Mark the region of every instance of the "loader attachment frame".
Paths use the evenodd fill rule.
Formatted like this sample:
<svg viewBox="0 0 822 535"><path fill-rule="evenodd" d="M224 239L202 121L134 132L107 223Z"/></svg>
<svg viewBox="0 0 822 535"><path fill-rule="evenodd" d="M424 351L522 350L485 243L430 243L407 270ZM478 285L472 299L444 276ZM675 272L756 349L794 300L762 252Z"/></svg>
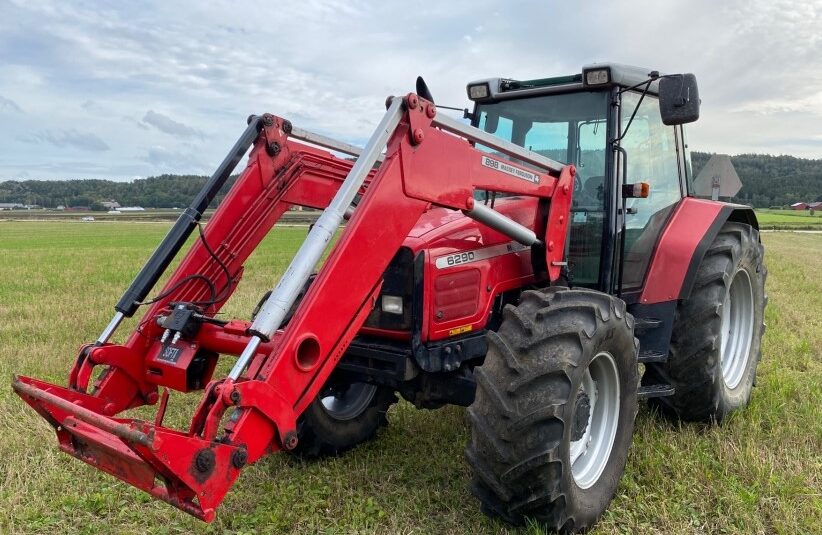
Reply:
<svg viewBox="0 0 822 535"><path fill-rule="evenodd" d="M191 206L182 215L115 307L116 313L95 343L82 346L65 388L27 377L14 377L13 389L55 428L61 449L205 521L213 520L216 509L244 466L280 449L292 450L298 442L296 420L320 391L375 304L387 265L422 214L433 205L459 210L499 232L544 252L547 277L555 281L563 264L575 170L437 113L435 105L413 94L388 100L388 111L354 164L298 139L343 152L358 153L359 149L293 127L289 121L269 114L251 118L246 131ZM325 209L253 322L219 320L215 316L239 283L245 261L285 211L295 205ZM474 200L475 188L536 197L549 205L545 228L526 228ZM149 292L197 226L201 215L251 144L247 166L157 297L145 303ZM185 392L204 390L187 431L162 426L168 389ZM361 199L285 328L280 325L331 241L356 195ZM125 344L110 342L118 326L144 303L148 308ZM125 410L147 404L159 406L153 422L115 416ZM229 376L212 379L217 357L238 356ZM493 153L475 148L475 142L493 149Z"/></svg>

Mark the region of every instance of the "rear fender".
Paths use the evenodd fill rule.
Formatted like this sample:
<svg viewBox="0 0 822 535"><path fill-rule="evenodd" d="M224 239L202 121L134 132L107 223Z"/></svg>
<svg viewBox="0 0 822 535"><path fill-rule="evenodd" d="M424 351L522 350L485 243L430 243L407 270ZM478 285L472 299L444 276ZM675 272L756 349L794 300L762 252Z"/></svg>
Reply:
<svg viewBox="0 0 822 535"><path fill-rule="evenodd" d="M751 225L758 230L759 226L753 209L749 206L692 198L686 198L681 201L670 219L658 242L649 266L645 284L638 302L647 305L680 299L685 299L689 297L694 284L698 268L707 250L716 238L726 221L734 221Z"/></svg>

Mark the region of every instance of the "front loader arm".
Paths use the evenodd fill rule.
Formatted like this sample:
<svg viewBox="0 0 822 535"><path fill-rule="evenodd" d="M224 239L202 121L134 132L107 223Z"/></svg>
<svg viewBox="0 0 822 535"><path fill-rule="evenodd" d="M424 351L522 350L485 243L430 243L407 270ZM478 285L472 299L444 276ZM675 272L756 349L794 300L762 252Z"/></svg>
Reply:
<svg viewBox="0 0 822 535"><path fill-rule="evenodd" d="M434 105L411 94L403 99L394 99L377 131L354 164L290 139L291 124L275 116L263 116L246 168L209 222L203 237L197 240L124 345L109 344L113 321L95 344L83 347L67 389L25 377L15 378L13 388L57 429L61 449L208 522L243 467L274 451L297 446L296 419L317 395L376 302L385 269L415 223L431 204L457 209L525 243L545 246L549 272L554 279L562 259L574 170L446 118L438 117ZM245 261L283 213L294 204L326 209L253 322L214 320L214 315L237 287ZM113 416L127 408L158 402L160 386L182 391L196 390L211 378L218 354L239 356L228 378L209 381L186 433L161 426L166 405L164 396L153 423ZM550 202L549 217L559 228L528 229L473 201L473 190L480 188L538 197ZM286 311L293 305L357 193L362 196L350 220L284 329L280 329ZM168 327L177 307L186 318L197 317L199 329ZM509 157L490 156L474 147L473 142L492 147ZM89 392L93 367L104 366L106 371ZM118 315L130 310L134 303L120 301ZM199 372L192 384L191 369Z"/></svg>

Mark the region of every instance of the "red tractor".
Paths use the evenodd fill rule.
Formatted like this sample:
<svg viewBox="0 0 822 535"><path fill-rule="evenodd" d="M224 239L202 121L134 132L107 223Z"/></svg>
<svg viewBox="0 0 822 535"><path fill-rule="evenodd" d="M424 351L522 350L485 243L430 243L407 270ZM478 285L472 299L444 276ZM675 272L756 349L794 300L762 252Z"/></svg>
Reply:
<svg viewBox="0 0 822 535"><path fill-rule="evenodd" d="M473 436L465 454L474 474L472 489L486 511L516 524L529 517L563 532L587 529L611 501L626 462L638 401L645 398L663 413L686 420L719 421L748 402L760 354L766 273L755 214L749 207L692 198L690 161L682 124L698 119L700 103L694 75L666 75L614 64L596 64L570 76L532 80L491 79L468 84L471 125L440 113L423 81L404 98L389 98L384 118L363 150L294 127L288 120L272 115L252 116L243 135L116 304L116 314L96 341L81 347L66 388L27 377L15 377L12 388L55 427L62 450L208 522L244 466L280 449L304 456L336 455L374 436L398 393L419 408L465 405ZM274 289L262 298L250 321L218 319L217 313L239 284L247 257L292 205L324 210ZM162 426L170 391L202 393L187 431ZM250 145L248 164L203 230L198 221ZM196 228L200 234L164 288L150 300L149 293ZM122 321L143 308L142 320L122 345L109 340ZM116 416L124 410L147 404L158 406L153 422ZM235 359L228 377L212 378L219 358ZM319 270L320 260L344 220L348 220Z"/></svg>

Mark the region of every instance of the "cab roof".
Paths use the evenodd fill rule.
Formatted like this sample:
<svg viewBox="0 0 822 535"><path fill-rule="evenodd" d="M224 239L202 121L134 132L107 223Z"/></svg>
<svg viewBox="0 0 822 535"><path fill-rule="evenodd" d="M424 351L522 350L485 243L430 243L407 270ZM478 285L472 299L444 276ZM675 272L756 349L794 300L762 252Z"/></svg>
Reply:
<svg viewBox="0 0 822 535"><path fill-rule="evenodd" d="M490 78L474 81L468 84L467 88L469 99L476 101L496 100L519 97L528 95L561 92L587 87L592 89L617 85L624 87L633 87L646 81L653 76L659 76L658 72L651 69L608 62L584 65L580 73L570 75L527 80L518 80L506 78ZM657 81L653 81L649 89L649 93L657 93ZM472 87L477 88L472 96Z"/></svg>

